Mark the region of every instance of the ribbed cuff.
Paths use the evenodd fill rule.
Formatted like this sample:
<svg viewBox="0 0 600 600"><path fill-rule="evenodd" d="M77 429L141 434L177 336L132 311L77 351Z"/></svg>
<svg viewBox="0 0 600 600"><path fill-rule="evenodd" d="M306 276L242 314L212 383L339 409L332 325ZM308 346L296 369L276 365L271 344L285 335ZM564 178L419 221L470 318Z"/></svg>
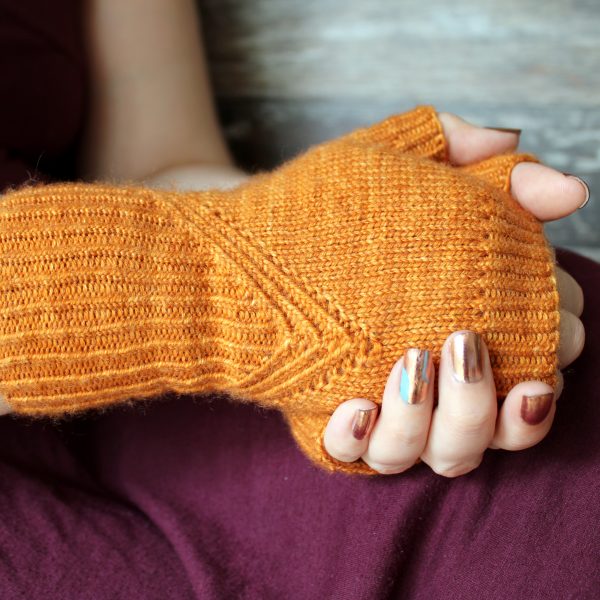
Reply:
<svg viewBox="0 0 600 600"><path fill-rule="evenodd" d="M353 141L364 143L382 145L399 151L443 161L448 161L448 149L442 126L437 116L436 110L431 106L420 106L406 113L394 115L370 127L357 130L347 138Z"/></svg>

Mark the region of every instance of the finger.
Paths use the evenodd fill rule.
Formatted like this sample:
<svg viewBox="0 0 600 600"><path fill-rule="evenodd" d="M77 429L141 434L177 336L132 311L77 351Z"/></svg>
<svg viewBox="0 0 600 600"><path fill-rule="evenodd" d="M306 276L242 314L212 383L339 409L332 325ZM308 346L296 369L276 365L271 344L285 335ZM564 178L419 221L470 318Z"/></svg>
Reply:
<svg viewBox="0 0 600 600"><path fill-rule="evenodd" d="M494 447L507 450L521 450L536 445L547 435L552 425L556 408L556 400L558 396L548 384L538 381L530 381L517 384L507 395L499 411L494 437L492 443Z"/></svg>
<svg viewBox="0 0 600 600"><path fill-rule="evenodd" d="M479 335L469 330L453 333L446 341L442 349L439 372L439 404L433 413L427 445L421 457L436 473L448 477L455 477L466 473L477 467L483 458L483 454L493 438L497 412L496 392L487 349L485 344Z"/></svg>
<svg viewBox="0 0 600 600"><path fill-rule="evenodd" d="M584 304L584 297L582 289L574 278L568 273L558 266L555 270L557 282L557 286L560 299L560 307L563 309L572 313L578 317L582 315Z"/></svg>
<svg viewBox="0 0 600 600"><path fill-rule="evenodd" d="M557 401L559 400L563 390L564 386L564 378L561 371L557 371L556 378L556 384L554 392L554 400ZM499 449L502 447L497 444L502 441L498 437L498 419L497 421L496 430L494 438L492 442L489 447L491 449ZM551 389L548 385L547 389ZM500 411L503 409L501 407ZM500 419L500 416L497 418Z"/></svg>
<svg viewBox="0 0 600 600"><path fill-rule="evenodd" d="M358 459L367 449L369 441L369 436L377 419L378 405L366 399L358 398L349 400L338 406L330 418L324 432L323 443L326 450L333 458L345 462L352 462Z"/></svg>
<svg viewBox="0 0 600 600"><path fill-rule="evenodd" d="M564 377L562 373L563 372L558 371L557 373L557 377L555 391L555 396L556 400L558 400L562 394L564 387Z"/></svg>
<svg viewBox="0 0 600 600"><path fill-rule="evenodd" d="M438 118L442 126L447 142L449 159L452 164L459 165L464 165L480 161L495 155L513 151L517 148L519 141L519 130L509 131L476 126L453 114L443 112L438 114Z"/></svg>
<svg viewBox="0 0 600 600"><path fill-rule="evenodd" d="M362 456L363 461L381 474L399 473L413 466L417 461L425 446L429 430L432 409L435 371L429 351L412 348L394 365L387 380L383 396L381 414L371 434L367 451Z"/></svg>
<svg viewBox="0 0 600 600"><path fill-rule="evenodd" d="M586 204L590 194L588 186L579 178L562 173L545 165L531 162L521 162L512 169L511 178L511 194L523 207L541 221L549 221L565 217Z"/></svg>
<svg viewBox="0 0 600 600"><path fill-rule="evenodd" d="M559 368L564 368L573 362L582 352L585 342L585 330L583 324L575 315L568 311L560 309L560 338L558 350L558 356Z"/></svg>

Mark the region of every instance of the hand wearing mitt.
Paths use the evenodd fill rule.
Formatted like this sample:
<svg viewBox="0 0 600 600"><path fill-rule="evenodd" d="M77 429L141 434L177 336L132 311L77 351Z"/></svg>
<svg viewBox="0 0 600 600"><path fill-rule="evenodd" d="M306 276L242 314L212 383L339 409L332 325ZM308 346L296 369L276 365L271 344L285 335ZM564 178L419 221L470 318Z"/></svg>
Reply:
<svg viewBox="0 0 600 600"><path fill-rule="evenodd" d="M380 399L391 367L409 347L429 348L436 365L444 339L455 330L470 329L480 333L488 346L499 398L520 381L535 379L556 385L559 316L553 252L543 236L542 225L509 195L510 171L517 163L536 159L526 154L506 154L460 169L449 164L443 132L433 107L420 107L316 147L269 174L256 175L236 190L180 193L127 186L74 183L21 188L0 198L0 285L3 301L0 317L0 392L18 415L57 416L172 392L184 394L226 392L236 399L282 410L300 447L313 462L329 470L369 474L375 472L363 462L342 463L329 456L322 445L323 430L336 407L350 397Z"/></svg>

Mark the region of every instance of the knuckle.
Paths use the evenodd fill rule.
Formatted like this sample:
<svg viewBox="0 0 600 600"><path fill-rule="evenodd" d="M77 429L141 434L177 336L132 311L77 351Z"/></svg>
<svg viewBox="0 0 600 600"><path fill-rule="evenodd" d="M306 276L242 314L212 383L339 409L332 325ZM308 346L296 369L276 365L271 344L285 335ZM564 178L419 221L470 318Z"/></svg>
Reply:
<svg viewBox="0 0 600 600"><path fill-rule="evenodd" d="M443 463L431 465L432 470L437 474L449 478L455 478L470 472L477 468L482 463L480 458L476 463L470 462L453 464Z"/></svg>
<svg viewBox="0 0 600 600"><path fill-rule="evenodd" d="M406 464L397 464L399 463L389 464L365 460L363 456L363 461L367 463L369 466L380 474L386 475L397 474L401 473L407 470L412 467L414 463Z"/></svg>
<svg viewBox="0 0 600 600"><path fill-rule="evenodd" d="M585 329L580 319L568 311L561 310L561 321L560 328L561 342L563 345L567 345L578 348L583 346L585 339Z"/></svg>
<svg viewBox="0 0 600 600"><path fill-rule="evenodd" d="M348 446L338 440L330 439L326 436L323 441L323 446L326 452L334 459L343 462L353 462L359 458L360 453Z"/></svg>
<svg viewBox="0 0 600 600"><path fill-rule="evenodd" d="M456 411L448 415L448 419L455 431L460 435L467 435L480 434L488 428L490 420L490 416L489 412L478 409L472 409L470 410Z"/></svg>
<svg viewBox="0 0 600 600"><path fill-rule="evenodd" d="M509 451L517 451L526 449L533 446L537 444L541 440L536 440L534 441L521 438L508 438L503 444L503 449Z"/></svg>
<svg viewBox="0 0 600 600"><path fill-rule="evenodd" d="M357 460L356 456L352 454L343 452L334 452L336 453L329 452L330 456L335 459L341 462L349 463L353 462Z"/></svg>
<svg viewBox="0 0 600 600"><path fill-rule="evenodd" d="M545 438L551 428L552 420L548 418L548 423L544 423L541 427L535 428L530 432L520 432L518 431L509 433L503 441L503 449L510 451L517 451L526 449L535 446Z"/></svg>
<svg viewBox="0 0 600 600"><path fill-rule="evenodd" d="M572 343L579 353L583 348L585 340L585 329L582 322L576 317L574 317L572 326L571 335Z"/></svg>
<svg viewBox="0 0 600 600"><path fill-rule="evenodd" d="M383 431L383 435L389 440L388 445L400 446L404 448L413 448L416 446L422 446L426 438L428 431L428 429L413 427L407 427L401 423L396 423L394 424L385 424Z"/></svg>

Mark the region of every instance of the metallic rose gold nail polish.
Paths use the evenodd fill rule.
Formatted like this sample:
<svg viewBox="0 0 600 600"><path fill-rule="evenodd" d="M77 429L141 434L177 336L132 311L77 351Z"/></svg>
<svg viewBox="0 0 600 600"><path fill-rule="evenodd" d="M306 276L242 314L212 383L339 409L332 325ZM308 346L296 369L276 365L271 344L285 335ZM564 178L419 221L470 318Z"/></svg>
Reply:
<svg viewBox="0 0 600 600"><path fill-rule="evenodd" d="M417 404L421 403L426 399L431 377L431 359L429 351L415 348L410 348L405 352L400 380L400 399L407 404Z"/></svg>
<svg viewBox="0 0 600 600"><path fill-rule="evenodd" d="M480 381L483 377L483 356L481 344L481 337L476 332L468 331L461 331L452 336L450 349L452 360L453 371L455 379L463 383L472 383Z"/></svg>
<svg viewBox="0 0 600 600"><path fill-rule="evenodd" d="M485 127L486 129L499 131L502 132L515 133L513 134L521 135L522 131L521 129L504 128L498 127Z"/></svg>
<svg viewBox="0 0 600 600"><path fill-rule="evenodd" d="M590 191L589 187L586 182L577 176L574 175L569 173L562 173L566 176L575 179L584 187L586 194L585 200L583 202L578 208L578 209L582 209L586 206L590 199Z"/></svg>
<svg viewBox="0 0 600 600"><path fill-rule="evenodd" d="M554 397L554 393L545 393L547 394L531 395L522 395L521 416L524 421L531 425L536 425L540 423L546 418L550 411Z"/></svg>
<svg viewBox="0 0 600 600"><path fill-rule="evenodd" d="M377 406L369 409L357 409L352 424L352 434L356 439L361 440L370 433L375 422L378 410Z"/></svg>

